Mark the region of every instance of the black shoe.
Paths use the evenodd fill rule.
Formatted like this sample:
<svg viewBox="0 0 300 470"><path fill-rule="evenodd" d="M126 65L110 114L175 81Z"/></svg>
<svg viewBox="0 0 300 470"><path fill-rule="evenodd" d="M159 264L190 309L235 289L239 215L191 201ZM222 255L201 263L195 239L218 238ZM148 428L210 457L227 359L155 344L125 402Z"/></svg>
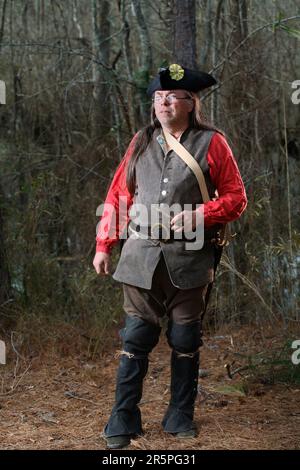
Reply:
<svg viewBox="0 0 300 470"><path fill-rule="evenodd" d="M175 433L174 434L175 437L181 439L187 439L196 438L198 434L198 432L197 427L195 422L193 422L192 425L191 429L188 430Z"/></svg>
<svg viewBox="0 0 300 470"><path fill-rule="evenodd" d="M189 429L191 430L179 432L174 434L175 437L181 439L189 439L197 437L197 430L195 429Z"/></svg>
<svg viewBox="0 0 300 470"><path fill-rule="evenodd" d="M112 449L120 449L130 445L131 437L130 435L120 435L118 436L104 437L106 441L107 445L107 448Z"/></svg>

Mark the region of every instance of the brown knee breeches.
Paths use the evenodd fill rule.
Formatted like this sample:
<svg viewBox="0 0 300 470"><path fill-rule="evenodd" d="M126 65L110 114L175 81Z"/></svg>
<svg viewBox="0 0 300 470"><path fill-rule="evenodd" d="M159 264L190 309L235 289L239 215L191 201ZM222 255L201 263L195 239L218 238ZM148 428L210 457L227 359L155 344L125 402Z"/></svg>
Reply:
<svg viewBox="0 0 300 470"><path fill-rule="evenodd" d="M205 304L205 296L208 285L201 286L196 288L182 290L174 286L171 281L168 272L163 256L162 255L153 276L151 290L141 288L126 284L123 284L124 298L124 310L129 315L136 315L153 324L159 325L162 317L166 314L170 320L178 324L186 324L202 320Z"/></svg>

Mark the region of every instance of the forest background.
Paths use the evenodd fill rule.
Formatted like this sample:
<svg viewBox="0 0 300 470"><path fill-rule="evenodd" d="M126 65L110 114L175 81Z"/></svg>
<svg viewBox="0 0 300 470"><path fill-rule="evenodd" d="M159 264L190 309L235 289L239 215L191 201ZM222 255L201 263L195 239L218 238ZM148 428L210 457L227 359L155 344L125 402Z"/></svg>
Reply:
<svg viewBox="0 0 300 470"><path fill-rule="evenodd" d="M208 326L217 329L225 325L277 323L299 329L300 201L299 181L300 169L300 53L300 2L293 0L197 0L80 0L0 0L0 79L6 83L6 104L0 107L0 338L27 354L35 355L50 344L57 350L85 350L92 356L100 352L109 340L111 327L119 322L122 312L121 288L110 278L98 278L92 265L94 253L98 206L102 203L116 167L120 161L133 134L148 122L151 103L145 92L148 83L161 66L175 63L213 73L219 84L201 96L206 118L225 132L241 171L249 201L247 210L240 220L233 223L236 238L225 251L213 291L207 318ZM117 248L114 252L114 264L118 256Z"/></svg>

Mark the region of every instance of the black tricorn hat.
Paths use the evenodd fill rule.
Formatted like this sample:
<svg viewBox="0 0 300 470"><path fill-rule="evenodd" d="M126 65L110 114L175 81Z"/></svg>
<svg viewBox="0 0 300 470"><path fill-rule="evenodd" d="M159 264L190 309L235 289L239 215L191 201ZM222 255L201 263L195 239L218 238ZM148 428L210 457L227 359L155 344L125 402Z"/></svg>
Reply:
<svg viewBox="0 0 300 470"><path fill-rule="evenodd" d="M152 96L153 93L158 90L165 90L182 89L193 92L198 92L216 84L217 82L213 76L205 72L192 70L181 66L177 64L172 64L166 68L159 69L159 73L151 82L148 87L147 92L148 96Z"/></svg>

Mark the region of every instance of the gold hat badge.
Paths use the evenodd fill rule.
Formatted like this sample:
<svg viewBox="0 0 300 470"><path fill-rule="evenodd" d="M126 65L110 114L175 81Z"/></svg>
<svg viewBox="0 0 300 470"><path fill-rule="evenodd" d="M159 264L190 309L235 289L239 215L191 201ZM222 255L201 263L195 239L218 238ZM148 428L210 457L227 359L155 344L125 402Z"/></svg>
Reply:
<svg viewBox="0 0 300 470"><path fill-rule="evenodd" d="M178 81L182 79L184 76L184 70L180 65L176 64L172 64L169 66L169 70L171 79Z"/></svg>

